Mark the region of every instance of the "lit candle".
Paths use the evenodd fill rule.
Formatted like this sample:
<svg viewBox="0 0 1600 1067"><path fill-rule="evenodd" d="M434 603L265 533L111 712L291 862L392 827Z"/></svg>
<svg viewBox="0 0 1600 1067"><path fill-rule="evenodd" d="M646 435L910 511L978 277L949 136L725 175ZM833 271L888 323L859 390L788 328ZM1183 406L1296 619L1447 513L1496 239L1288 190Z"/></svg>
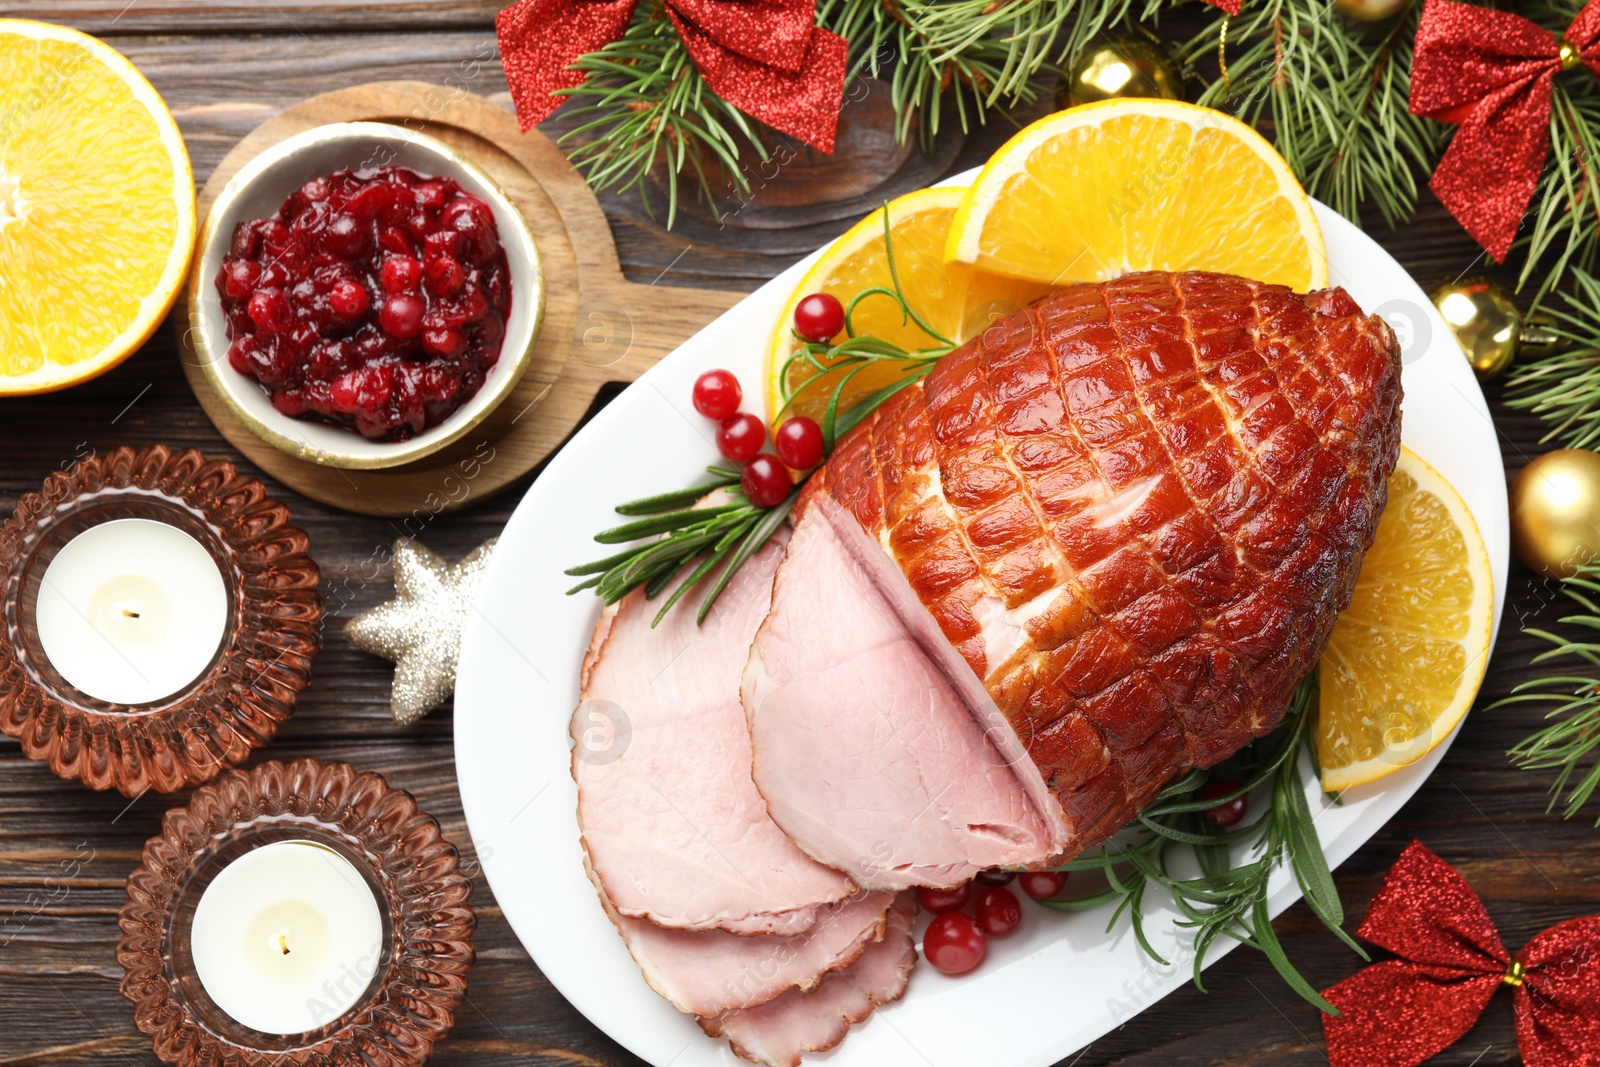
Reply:
<svg viewBox="0 0 1600 1067"><path fill-rule="evenodd" d="M134 705L157 701L185 689L211 664L228 628L228 592L217 563L200 543L178 527L146 519L119 519L91 527L63 546L44 572L37 603L36 624L43 653L64 679L82 692L110 703Z"/></svg>
<svg viewBox="0 0 1600 1067"><path fill-rule="evenodd" d="M221 870L199 899L189 938L197 976L216 1006L243 1025L266 1034L297 1034L320 1028L340 1017L360 1000L375 973L381 954L382 923L376 897L357 869L340 854L314 842L297 840L272 843L247 853Z"/></svg>

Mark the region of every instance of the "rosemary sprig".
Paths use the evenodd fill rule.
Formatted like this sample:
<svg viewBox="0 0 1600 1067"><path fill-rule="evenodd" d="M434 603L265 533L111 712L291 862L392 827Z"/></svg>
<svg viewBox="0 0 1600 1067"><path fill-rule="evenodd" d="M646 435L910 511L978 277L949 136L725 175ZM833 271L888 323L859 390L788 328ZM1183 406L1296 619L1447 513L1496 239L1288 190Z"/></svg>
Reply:
<svg viewBox="0 0 1600 1067"><path fill-rule="evenodd" d="M641 587L647 599L656 599L685 571L689 571L654 616L655 626L689 589L711 580L696 617L701 624L740 567L783 525L799 495L798 485L781 504L766 509L751 503L740 489L740 471L710 466L711 480L686 489L672 490L617 506L617 514L634 520L595 534L596 542L606 545L635 543L613 555L567 569L564 574L585 579L567 591L569 595L591 589L609 606ZM937 359L957 347L955 342L938 334L912 306L901 287L893 252L887 206L883 207L885 252L892 285L871 287L855 295L845 308L846 339L838 344L803 343L782 368L784 402L776 416L780 419L801 393L829 389L822 427L825 452L882 404L931 370ZM852 314L862 301L873 296L896 301L906 322L914 322L938 344L911 352L891 343L855 333ZM906 374L839 410L845 391L858 372L887 361L907 364ZM799 361L813 371L796 385L789 387L790 370Z"/></svg>
<svg viewBox="0 0 1600 1067"><path fill-rule="evenodd" d="M1600 641L1575 639L1530 626L1522 632L1549 642L1553 647L1533 658L1535 664L1571 657L1588 666L1574 664L1571 674L1559 674L1517 685L1510 695L1491 705L1491 709L1520 704L1548 705L1547 725L1514 746L1508 754L1525 769L1558 771L1551 787L1550 811L1561 803L1565 819L1578 816L1600 786L1600 685ZM1585 564L1574 575L1563 580L1562 591L1580 606L1582 613L1564 616L1560 623L1583 628L1591 636L1600 629L1600 562Z"/></svg>
<svg viewBox="0 0 1600 1067"><path fill-rule="evenodd" d="M845 306L845 340L836 345L823 342L807 342L796 334L795 339L801 343L779 369L778 380L783 402L773 418L781 419L800 395L829 387L829 396L821 425L826 450L831 452L837 440L891 397L930 371L937 360L957 348L958 342L944 336L910 305L901 286L893 244L891 221L887 203L881 209L885 259L891 282L890 286L871 286L855 294ZM913 323L936 344L911 351L885 340L858 334L853 319L862 302L873 297L892 299L901 309L902 323ZM859 373L886 362L905 364L904 376L868 395L841 415L838 407L848 386ZM797 385L790 381L797 366L810 371Z"/></svg>
<svg viewBox="0 0 1600 1067"><path fill-rule="evenodd" d="M1060 870L1102 872L1111 888L1083 899L1040 902L1062 911L1085 911L1116 902L1106 930L1111 931L1126 913L1142 951L1165 966L1168 962L1155 950L1146 933L1143 909L1152 886L1169 894L1184 917L1177 925L1194 930L1193 981L1203 992L1202 972L1210 948L1224 935L1262 951L1288 985L1320 1011L1338 1013L1292 965L1272 929L1267 905L1270 875L1286 862L1290 867L1312 912L1338 937L1365 960L1367 953L1342 930L1343 911L1306 797L1299 759L1302 748L1310 750L1311 699L1315 689L1315 675L1297 689L1280 728L1230 761L1227 773L1243 784L1226 796L1200 799L1200 792L1217 774L1213 771L1196 771L1162 791L1136 822L1136 841L1102 846L1098 853L1069 861ZM1204 821L1201 812L1263 786L1270 790L1270 803L1255 821L1223 831ZM1202 872L1197 878L1173 874L1172 861L1177 853L1192 853ZM1231 846L1251 841L1246 860L1235 863Z"/></svg>

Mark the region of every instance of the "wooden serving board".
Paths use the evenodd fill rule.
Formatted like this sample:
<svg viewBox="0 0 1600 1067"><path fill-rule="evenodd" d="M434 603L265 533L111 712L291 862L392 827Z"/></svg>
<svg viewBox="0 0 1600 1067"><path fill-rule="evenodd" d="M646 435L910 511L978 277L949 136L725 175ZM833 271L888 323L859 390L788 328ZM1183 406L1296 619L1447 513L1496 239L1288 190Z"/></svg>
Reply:
<svg viewBox="0 0 1600 1067"><path fill-rule="evenodd" d="M568 437L606 382L632 380L741 298L742 293L634 284L623 277L609 226L594 195L551 140L537 131L522 133L513 114L478 95L422 82L383 82L322 94L285 110L246 136L221 162L199 195L202 218L226 183L261 151L311 127L344 121L388 121L437 137L472 159L497 181L526 218L537 242L546 274L548 306L530 365L516 389L479 427L448 447L406 466L379 470L348 470L318 465L281 452L242 424L210 385L189 341L187 296L176 320L185 375L209 418L234 447L274 478L311 498L349 511L378 516L431 516L483 498L530 471Z"/></svg>

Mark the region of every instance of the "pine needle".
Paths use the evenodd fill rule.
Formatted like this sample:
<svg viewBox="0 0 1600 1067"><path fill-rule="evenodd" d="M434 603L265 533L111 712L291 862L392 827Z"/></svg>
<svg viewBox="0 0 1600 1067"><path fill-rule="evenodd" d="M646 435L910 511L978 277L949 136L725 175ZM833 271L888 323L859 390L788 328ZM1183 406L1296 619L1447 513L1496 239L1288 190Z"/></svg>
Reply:
<svg viewBox="0 0 1600 1067"><path fill-rule="evenodd" d="M1600 561L1581 566L1575 575L1563 580L1562 591L1584 610L1559 620L1562 625L1579 628L1576 637L1528 627L1522 631L1553 646L1533 659L1535 663L1568 660L1567 672L1519 684L1510 695L1490 706L1490 710L1521 704L1547 705L1546 725L1516 745L1508 752L1517 765L1527 769L1556 771L1550 790L1552 811L1560 806L1566 819L1578 817L1600 787L1600 596Z"/></svg>

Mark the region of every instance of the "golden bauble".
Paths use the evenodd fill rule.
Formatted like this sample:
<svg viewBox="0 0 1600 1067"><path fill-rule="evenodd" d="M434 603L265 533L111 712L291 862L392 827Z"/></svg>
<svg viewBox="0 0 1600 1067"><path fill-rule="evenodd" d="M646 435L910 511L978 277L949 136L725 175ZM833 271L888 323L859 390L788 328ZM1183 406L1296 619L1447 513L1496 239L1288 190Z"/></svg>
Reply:
<svg viewBox="0 0 1600 1067"><path fill-rule="evenodd" d="M1571 575L1579 565L1600 557L1600 454L1586 449L1563 449L1540 455L1527 465L1513 481L1509 496L1512 543L1519 557L1532 569L1553 579Z"/></svg>
<svg viewBox="0 0 1600 1067"><path fill-rule="evenodd" d="M1508 368L1517 355L1524 325L1523 314L1504 287L1484 277L1468 276L1438 287L1430 295L1441 316L1454 334L1470 364L1480 380L1493 378Z"/></svg>
<svg viewBox="0 0 1600 1067"><path fill-rule="evenodd" d="M1358 21L1373 22L1386 20L1404 11L1410 4L1410 0L1332 0L1332 7L1346 17Z"/></svg>
<svg viewBox="0 0 1600 1067"><path fill-rule="evenodd" d="M1159 44L1144 38L1129 36L1091 43L1078 55L1061 90L1060 101L1062 107L1084 104L1102 100L1143 97L1179 100L1185 96L1180 68Z"/></svg>

